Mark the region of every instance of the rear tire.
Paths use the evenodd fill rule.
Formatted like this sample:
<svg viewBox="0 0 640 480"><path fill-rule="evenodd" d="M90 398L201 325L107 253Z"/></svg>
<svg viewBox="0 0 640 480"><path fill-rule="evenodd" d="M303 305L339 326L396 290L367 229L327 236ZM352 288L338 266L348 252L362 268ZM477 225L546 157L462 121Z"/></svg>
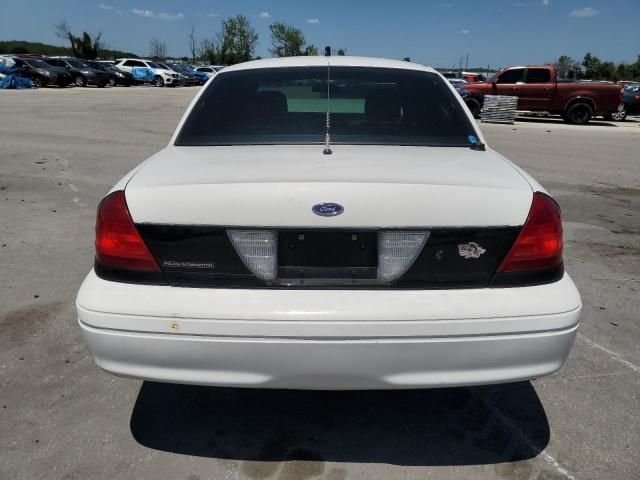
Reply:
<svg viewBox="0 0 640 480"><path fill-rule="evenodd" d="M40 88L44 86L44 83L41 77L35 77L32 79L32 83L38 88Z"/></svg>
<svg viewBox="0 0 640 480"><path fill-rule="evenodd" d="M469 109L474 118L478 119L479 118L480 118L481 109L481 105L480 103L477 99L473 98L466 98L465 103Z"/></svg>
<svg viewBox="0 0 640 480"><path fill-rule="evenodd" d="M606 114L604 117L607 120L611 120L619 122L625 121L627 116L626 106L621 110Z"/></svg>
<svg viewBox="0 0 640 480"><path fill-rule="evenodd" d="M590 120L593 115L593 111L590 105L583 102L573 104L568 108L563 116L566 122L570 124L581 125L586 125Z"/></svg>
<svg viewBox="0 0 640 480"><path fill-rule="evenodd" d="M115 87L117 84L116 80L112 78L110 78L108 83L110 87Z"/></svg>
<svg viewBox="0 0 640 480"><path fill-rule="evenodd" d="M156 76L154 79L153 84L154 86L159 87L163 87L165 83L162 77L160 76Z"/></svg>
<svg viewBox="0 0 640 480"><path fill-rule="evenodd" d="M80 87L84 87L88 84L87 83L86 79L82 76L81 75L76 77L74 82L76 86Z"/></svg>

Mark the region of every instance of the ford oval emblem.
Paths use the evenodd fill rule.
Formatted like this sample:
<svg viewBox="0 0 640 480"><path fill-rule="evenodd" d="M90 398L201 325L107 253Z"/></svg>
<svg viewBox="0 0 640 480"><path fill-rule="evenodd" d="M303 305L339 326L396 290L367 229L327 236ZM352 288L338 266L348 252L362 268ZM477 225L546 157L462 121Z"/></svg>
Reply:
<svg viewBox="0 0 640 480"><path fill-rule="evenodd" d="M313 206L312 209L313 213L320 216L329 217L340 215L344 212L344 208L342 205L335 203L320 203Z"/></svg>

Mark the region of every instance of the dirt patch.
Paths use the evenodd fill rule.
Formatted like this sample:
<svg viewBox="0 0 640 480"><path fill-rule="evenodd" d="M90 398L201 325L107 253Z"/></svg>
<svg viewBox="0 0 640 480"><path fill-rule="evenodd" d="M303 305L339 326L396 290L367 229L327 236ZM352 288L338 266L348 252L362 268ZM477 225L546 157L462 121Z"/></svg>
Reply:
<svg viewBox="0 0 640 480"><path fill-rule="evenodd" d="M66 304L62 302L52 302L48 303L38 303L29 305L4 313L0 315L0 329L2 336L12 341L23 341L30 336L32 336L45 327L48 322L64 310Z"/></svg>

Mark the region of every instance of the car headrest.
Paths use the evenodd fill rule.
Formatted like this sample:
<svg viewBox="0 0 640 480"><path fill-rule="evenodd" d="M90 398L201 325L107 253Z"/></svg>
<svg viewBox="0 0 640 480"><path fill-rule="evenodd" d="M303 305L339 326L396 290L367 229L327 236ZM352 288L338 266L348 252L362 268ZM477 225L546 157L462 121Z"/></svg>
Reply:
<svg viewBox="0 0 640 480"><path fill-rule="evenodd" d="M402 114L402 106L400 98L396 90L391 88L383 88L369 91L365 100L365 112L366 116L378 119L393 120L399 118Z"/></svg>
<svg viewBox="0 0 640 480"><path fill-rule="evenodd" d="M271 116L284 114L288 112L288 106L286 97L283 93L276 91L261 91L256 94L255 104L258 114L262 116Z"/></svg>

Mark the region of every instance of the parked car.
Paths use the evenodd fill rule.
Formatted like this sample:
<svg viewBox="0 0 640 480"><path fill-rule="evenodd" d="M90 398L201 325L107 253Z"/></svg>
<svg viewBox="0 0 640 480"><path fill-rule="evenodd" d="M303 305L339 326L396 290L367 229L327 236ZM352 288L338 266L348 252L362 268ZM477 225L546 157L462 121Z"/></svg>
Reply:
<svg viewBox="0 0 640 480"><path fill-rule="evenodd" d="M173 71L179 75L180 85L185 86L190 86L199 85L200 81L194 75L189 72L186 72L180 67L176 64L170 64L166 63L156 62L160 67Z"/></svg>
<svg viewBox="0 0 640 480"><path fill-rule="evenodd" d="M175 86L180 84L179 74L169 69L163 68L151 61L140 59L129 59L125 58L116 60L115 65L118 69L132 73L134 67L142 67L151 69L154 75L153 84L158 87L167 86Z"/></svg>
<svg viewBox="0 0 640 480"><path fill-rule="evenodd" d="M605 119L617 121L625 121L628 115L636 115L640 114L640 83L628 82L624 88L622 103L618 111L605 115Z"/></svg>
<svg viewBox="0 0 640 480"><path fill-rule="evenodd" d="M466 81L470 83L479 82L486 82L487 79L486 76L480 73L474 72L468 72L464 71L463 73L462 71L462 78Z"/></svg>
<svg viewBox="0 0 640 480"><path fill-rule="evenodd" d="M127 87L131 86L134 82L133 75L128 72L121 71L112 64L98 61L87 61L86 63L91 67L97 70L103 71L107 73L109 77L109 85L113 87L114 86L121 85Z"/></svg>
<svg viewBox="0 0 640 480"><path fill-rule="evenodd" d="M518 97L518 110L529 111L546 111L553 114L560 114L566 122L574 124L586 124L595 115L602 115L617 111L621 98L621 89L619 85L602 83L566 82L558 81L556 68L552 66L524 66L507 68L499 72L488 82L469 83L464 86L471 93L465 102L475 117L479 117L485 95L506 95Z"/></svg>
<svg viewBox="0 0 640 480"><path fill-rule="evenodd" d="M15 68L15 73L17 76L30 79L37 87L52 86L67 87L72 81L71 74L64 69L54 67L36 58L30 58L10 57L10 62L5 63L7 66Z"/></svg>
<svg viewBox="0 0 640 480"><path fill-rule="evenodd" d="M466 90L465 85L467 83L465 80L454 78L448 78L447 80L453 87L463 100L467 98L469 96L469 92Z"/></svg>
<svg viewBox="0 0 640 480"><path fill-rule="evenodd" d="M43 60L53 66L66 69L71 75L76 86L83 87L83 86L92 85L103 88L109 83L109 75L105 72L91 67L83 60L71 57L50 57Z"/></svg>
<svg viewBox="0 0 640 480"><path fill-rule="evenodd" d="M254 61L227 67L202 89L186 112L168 146L121 179L99 205L96 223L96 262L76 297L79 325L95 362L110 373L156 381L241 387L313 389L371 389L441 387L527 380L550 374L563 366L575 338L581 306L579 293L563 267L561 208L535 180L489 147L462 100L435 70L409 62L367 58L308 56Z"/></svg>
<svg viewBox="0 0 640 480"><path fill-rule="evenodd" d="M222 66L203 66L195 68L196 71L204 73L209 77L213 76L216 72L225 67Z"/></svg>
<svg viewBox="0 0 640 480"><path fill-rule="evenodd" d="M168 65L174 70L181 74L182 84L188 86L200 86L207 82L208 77L204 74L200 72L196 72L188 66L183 64L176 64L172 63Z"/></svg>
<svg viewBox="0 0 640 480"><path fill-rule="evenodd" d="M443 71L445 72L440 72L445 78L450 79L464 80L466 82L486 82L486 77L482 74L476 72L458 71Z"/></svg>

